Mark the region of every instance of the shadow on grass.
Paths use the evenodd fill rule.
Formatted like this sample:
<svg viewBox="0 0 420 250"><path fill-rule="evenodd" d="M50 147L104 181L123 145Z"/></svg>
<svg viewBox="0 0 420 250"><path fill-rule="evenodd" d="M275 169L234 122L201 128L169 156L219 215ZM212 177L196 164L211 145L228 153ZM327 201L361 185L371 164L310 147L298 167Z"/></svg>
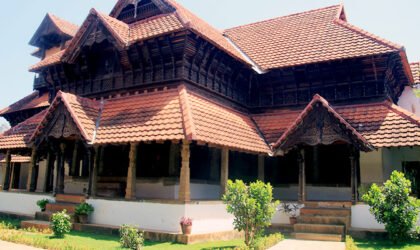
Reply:
<svg viewBox="0 0 420 250"><path fill-rule="evenodd" d="M210 248L212 247L208 248L203 248L200 250L233 250L238 246L225 246L224 247L220 247Z"/></svg>

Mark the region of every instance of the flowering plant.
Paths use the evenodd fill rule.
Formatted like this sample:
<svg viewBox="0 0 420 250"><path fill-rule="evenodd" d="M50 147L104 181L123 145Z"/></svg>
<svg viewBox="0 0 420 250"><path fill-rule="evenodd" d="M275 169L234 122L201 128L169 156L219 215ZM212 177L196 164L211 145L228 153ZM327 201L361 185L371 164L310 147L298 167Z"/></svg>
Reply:
<svg viewBox="0 0 420 250"><path fill-rule="evenodd" d="M190 226L192 225L192 219L187 217L182 217L180 221L180 223L181 225Z"/></svg>

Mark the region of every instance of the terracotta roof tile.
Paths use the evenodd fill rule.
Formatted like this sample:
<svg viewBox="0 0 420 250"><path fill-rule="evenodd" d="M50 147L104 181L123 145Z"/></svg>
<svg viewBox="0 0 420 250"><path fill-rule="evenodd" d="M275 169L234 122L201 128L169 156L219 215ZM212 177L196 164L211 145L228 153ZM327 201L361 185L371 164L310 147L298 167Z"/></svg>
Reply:
<svg viewBox="0 0 420 250"><path fill-rule="evenodd" d="M333 107L344 119L371 143L375 147L420 146L420 119L411 113L387 101L375 103ZM302 111L297 109L291 110L283 109L285 110L275 110L252 116L253 117L269 143L275 143L282 135L293 123Z"/></svg>
<svg viewBox="0 0 420 250"><path fill-rule="evenodd" d="M49 105L48 98L48 93L43 93L45 94L40 95L38 91L34 91L34 92L15 103L5 108L0 111L0 116L10 113L26 110L40 108L48 107Z"/></svg>
<svg viewBox="0 0 420 250"><path fill-rule="evenodd" d="M420 82L420 62L413 62L415 63L410 63L411 70L413 75L414 80L414 84L419 84Z"/></svg>
<svg viewBox="0 0 420 250"><path fill-rule="evenodd" d="M180 96L185 99L188 106L185 107L184 118L185 126L190 129L191 136L193 140L199 141L219 146L237 149L244 151L263 153L270 153L270 149L262 137L254 121L250 118L249 114L241 112L230 107L224 103L216 101L198 93L187 89L186 87L180 87Z"/></svg>
<svg viewBox="0 0 420 250"><path fill-rule="evenodd" d="M69 36L73 37L77 32L79 28L80 27L72 23L54 15L50 13L47 14L58 29Z"/></svg>
<svg viewBox="0 0 420 250"><path fill-rule="evenodd" d="M62 50L45 58L39 62L29 68L29 71L35 71L45 67L53 65L61 62L61 59L63 55L65 52L65 50Z"/></svg>
<svg viewBox="0 0 420 250"><path fill-rule="evenodd" d="M131 96L109 100L104 103L103 109L95 142L95 144L122 143L148 141L179 140L184 139L183 127L178 94L177 89L170 89L165 91L152 92Z"/></svg>
<svg viewBox="0 0 420 250"><path fill-rule="evenodd" d="M46 113L47 109L41 112L11 128L2 134L0 134L0 149L19 149L28 148L30 144L30 140L31 136L40 122Z"/></svg>
<svg viewBox="0 0 420 250"><path fill-rule="evenodd" d="M400 50L401 46L392 43L373 35L354 26L346 22L345 19L341 13L344 13L341 5L324 8L305 12L268 20L247 25L237 27L226 30L225 34L235 43L256 63L265 70L340 59L387 53Z"/></svg>

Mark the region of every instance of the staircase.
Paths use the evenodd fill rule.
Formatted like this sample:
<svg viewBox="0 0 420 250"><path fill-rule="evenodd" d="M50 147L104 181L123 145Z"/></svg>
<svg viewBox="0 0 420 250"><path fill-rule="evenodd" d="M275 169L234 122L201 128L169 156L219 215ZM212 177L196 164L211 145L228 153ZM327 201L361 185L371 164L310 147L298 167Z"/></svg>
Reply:
<svg viewBox="0 0 420 250"><path fill-rule="evenodd" d="M46 212L36 212L35 216L35 220L23 221L21 223L21 228L35 228L39 230L44 230L49 228L52 215L57 212L61 212L65 209L72 219L72 222L74 222L74 216L75 208L81 203L85 202L85 196L81 195L61 194L57 194L55 198L55 203L51 203L46 205Z"/></svg>
<svg viewBox="0 0 420 250"><path fill-rule="evenodd" d="M296 239L326 241L343 241L345 234L350 227L351 219L351 202L305 202L305 207L300 210L300 215L298 218L298 223L294 225L294 235Z"/></svg>

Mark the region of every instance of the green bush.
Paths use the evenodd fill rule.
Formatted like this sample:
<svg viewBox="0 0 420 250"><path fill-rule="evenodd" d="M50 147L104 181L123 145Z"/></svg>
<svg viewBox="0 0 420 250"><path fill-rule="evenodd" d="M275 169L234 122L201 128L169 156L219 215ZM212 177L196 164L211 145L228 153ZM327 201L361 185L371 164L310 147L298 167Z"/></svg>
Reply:
<svg viewBox="0 0 420 250"><path fill-rule="evenodd" d="M368 192L363 196L363 200L369 204L371 213L373 214L378 222L385 224L385 228L387 231L391 240L397 242L405 240L409 238L410 232L415 227L420 209L419 200L410 196L411 190L411 182L405 178L403 173L395 171L391 175L390 180L386 181L383 186L380 187L375 184L373 184Z"/></svg>
<svg viewBox="0 0 420 250"><path fill-rule="evenodd" d="M350 236L346 236L346 240L345 242L346 246L346 250L358 250L358 248L355 243L352 237Z"/></svg>
<svg viewBox="0 0 420 250"><path fill-rule="evenodd" d="M257 250L264 250L268 249L272 247L284 239L284 237L283 235L279 233L275 233L264 237L259 238L256 240L254 249Z"/></svg>
<svg viewBox="0 0 420 250"><path fill-rule="evenodd" d="M47 203L48 204L52 202L48 199L41 199L43 200L38 200L37 203L38 207L42 210L40 211L45 211Z"/></svg>
<svg viewBox="0 0 420 250"><path fill-rule="evenodd" d="M265 227L271 225L271 220L279 203L278 201L273 202L272 191L272 186L259 181L252 183L248 186L241 180L237 180L233 183L230 179L227 184L227 190L222 199L227 206L227 211L234 215L234 227L239 231L244 231L245 235L245 243L249 248L255 245L255 239L261 237Z"/></svg>
<svg viewBox="0 0 420 250"><path fill-rule="evenodd" d="M122 247L132 249L134 250L138 250L142 249L144 242L144 237L143 232L142 232L137 228L133 226L127 225L122 225L119 230L120 234L120 242L122 246Z"/></svg>
<svg viewBox="0 0 420 250"><path fill-rule="evenodd" d="M82 203L78 205L75 209L75 214L78 215L87 215L91 214L94 210L93 206L87 203Z"/></svg>
<svg viewBox="0 0 420 250"><path fill-rule="evenodd" d="M61 211L63 212L58 212L53 214L52 216L51 223L51 228L53 232L55 237L60 238L64 238L65 234L69 233L71 231L72 225L71 221L70 220L70 215L68 215L66 210Z"/></svg>

